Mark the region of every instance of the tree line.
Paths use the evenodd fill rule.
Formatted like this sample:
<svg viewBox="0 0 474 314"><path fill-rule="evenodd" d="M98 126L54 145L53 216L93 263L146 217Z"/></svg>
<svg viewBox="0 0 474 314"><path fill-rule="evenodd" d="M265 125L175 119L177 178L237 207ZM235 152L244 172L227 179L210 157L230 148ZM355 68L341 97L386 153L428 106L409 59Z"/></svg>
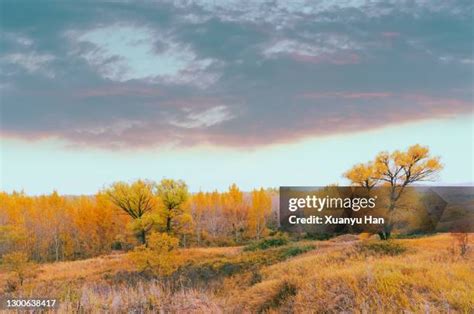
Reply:
<svg viewBox="0 0 474 314"><path fill-rule="evenodd" d="M178 240L180 246L237 245L250 240L259 239L278 227L278 205L275 201L278 195L275 189L257 189L245 194L234 184L224 191L190 193L185 182L171 179L164 179L159 182L144 180L114 183L92 196L62 196L55 192L49 195L29 196L21 192L0 192L0 257L13 252L24 252L30 260L39 262L81 259L108 253L114 249L128 250L140 246L146 247L151 234L165 234ZM443 167L438 157L431 157L428 147L413 145L406 151L382 152L372 161L355 165L342 175L353 185L364 187L369 191L377 186L385 186L389 188L388 220L379 234L382 239L388 239L395 227L394 214L399 206L399 201L407 186L417 182L434 179Z"/></svg>
<svg viewBox="0 0 474 314"><path fill-rule="evenodd" d="M235 245L264 236L277 225L275 207L276 190L259 188L245 194L234 184L226 191L189 193L187 185L181 180L164 179L159 182L140 180L132 182L116 182L92 196L63 196L54 191L51 195L29 196L21 192L6 193L0 191L0 256L13 252L25 252L31 260L39 262L81 259L108 253L115 249L129 249L141 245L147 245L149 235L156 232L165 233L178 239L181 246Z"/></svg>

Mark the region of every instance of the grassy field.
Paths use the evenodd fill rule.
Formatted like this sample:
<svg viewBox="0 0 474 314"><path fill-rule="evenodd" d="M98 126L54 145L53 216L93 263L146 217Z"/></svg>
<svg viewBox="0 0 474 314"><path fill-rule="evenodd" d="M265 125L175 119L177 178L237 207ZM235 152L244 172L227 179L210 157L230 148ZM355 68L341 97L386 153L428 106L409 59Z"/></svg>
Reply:
<svg viewBox="0 0 474 314"><path fill-rule="evenodd" d="M8 296L54 297L60 299L60 312L69 312L74 310L97 311L101 310L150 312L160 310L167 312L230 313L255 312L272 312L301 313L377 312L472 313L474 309L474 255L471 248L466 256L460 257L450 235L436 235L422 238L381 241L352 236L344 236L326 241L306 241L283 243L279 246L207 248L183 249L179 251L180 267L169 277L159 279L148 273L138 272L125 254L116 254L80 261L45 264L38 267L34 275L13 293L6 284L13 273L0 273L0 294Z"/></svg>

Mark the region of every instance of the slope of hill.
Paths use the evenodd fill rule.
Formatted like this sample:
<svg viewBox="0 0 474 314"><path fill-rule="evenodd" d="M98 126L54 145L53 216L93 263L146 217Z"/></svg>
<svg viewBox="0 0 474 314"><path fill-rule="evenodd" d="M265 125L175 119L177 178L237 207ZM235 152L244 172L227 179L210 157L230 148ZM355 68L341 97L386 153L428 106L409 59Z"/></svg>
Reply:
<svg viewBox="0 0 474 314"><path fill-rule="evenodd" d="M167 279L158 279L149 274L137 272L125 254L116 254L85 260L41 265L34 276L15 292L9 292L7 284L10 274L0 273L0 293L7 296L38 297L54 297L60 299L60 312L69 312L74 310L97 311L101 310L150 312L160 310L167 312L204 312L209 313L236 312L351 312L355 311L410 312L472 312L474 308L474 255L471 251L467 256L459 257L450 235L438 235L430 237L387 241L359 240L349 236L327 241L304 241L262 250L245 250L241 247L184 249L179 252L184 262L177 272Z"/></svg>

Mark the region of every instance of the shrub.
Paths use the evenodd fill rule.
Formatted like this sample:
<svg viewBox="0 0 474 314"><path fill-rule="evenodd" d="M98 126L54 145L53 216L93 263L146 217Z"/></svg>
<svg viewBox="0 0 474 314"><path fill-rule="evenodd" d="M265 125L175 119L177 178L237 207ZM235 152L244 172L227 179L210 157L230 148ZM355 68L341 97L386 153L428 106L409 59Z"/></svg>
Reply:
<svg viewBox="0 0 474 314"><path fill-rule="evenodd" d="M289 247L285 250L281 252L281 255L284 259L296 256L307 252L314 249L315 247L311 245L306 245L308 246L297 246Z"/></svg>
<svg viewBox="0 0 474 314"><path fill-rule="evenodd" d="M3 255L2 260L2 267L7 271L13 272L17 278L19 285L23 285L24 280L29 277L34 275L35 271L35 265L29 261L27 254L20 252L14 252L7 254ZM15 290L16 284L14 281L8 281L8 286L12 289L10 290Z"/></svg>
<svg viewBox="0 0 474 314"><path fill-rule="evenodd" d="M274 247L282 246L288 244L289 240L287 236L283 234L279 234L279 235L261 240L256 242L252 243L244 248L244 251L248 251L265 250Z"/></svg>
<svg viewBox="0 0 474 314"><path fill-rule="evenodd" d="M136 248L129 254L130 259L137 267L139 271L144 272L148 271L155 275L162 276L166 276L171 274L179 267L179 261L177 256L174 252L178 245L179 240L164 233L152 233L149 238L147 247L143 245Z"/></svg>
<svg viewBox="0 0 474 314"><path fill-rule="evenodd" d="M376 253L382 255L387 255L394 256L399 255L403 253L408 249L400 243L398 243L390 240L388 241L381 241L364 243L361 248L362 250L363 251Z"/></svg>
<svg viewBox="0 0 474 314"><path fill-rule="evenodd" d="M294 297L297 293L297 288L294 284L284 280L278 287L275 294L270 297L270 299L263 303L260 308L258 312L266 312L271 309L275 309L279 308L284 304L288 302L290 298Z"/></svg>

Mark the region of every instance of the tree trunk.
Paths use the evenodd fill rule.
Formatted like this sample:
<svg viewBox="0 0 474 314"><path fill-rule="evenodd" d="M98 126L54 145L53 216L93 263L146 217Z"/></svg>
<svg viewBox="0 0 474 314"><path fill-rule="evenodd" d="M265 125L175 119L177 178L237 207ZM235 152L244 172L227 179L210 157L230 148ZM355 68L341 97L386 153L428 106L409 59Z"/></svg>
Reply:
<svg viewBox="0 0 474 314"><path fill-rule="evenodd" d="M387 222L384 224L382 232L379 232L379 235L382 240L386 240L390 239L393 228L393 217L396 206L396 200L392 199L391 198L390 205L388 211L388 213Z"/></svg>
<svg viewBox="0 0 474 314"><path fill-rule="evenodd" d="M58 262L59 260L59 240L57 234L55 237L55 261Z"/></svg>
<svg viewBox="0 0 474 314"><path fill-rule="evenodd" d="M385 230L378 233L378 234L381 240L389 240L391 236L391 231L387 230Z"/></svg>
<svg viewBox="0 0 474 314"><path fill-rule="evenodd" d="M168 214L166 222L166 232L169 233L171 232L171 221L172 221L170 216Z"/></svg>
<svg viewBox="0 0 474 314"><path fill-rule="evenodd" d="M146 246L147 245L146 240L146 232L143 228L140 232L139 237L140 242Z"/></svg>
<svg viewBox="0 0 474 314"><path fill-rule="evenodd" d="M198 226L197 231L197 243L199 247L201 244L201 228L202 227Z"/></svg>

